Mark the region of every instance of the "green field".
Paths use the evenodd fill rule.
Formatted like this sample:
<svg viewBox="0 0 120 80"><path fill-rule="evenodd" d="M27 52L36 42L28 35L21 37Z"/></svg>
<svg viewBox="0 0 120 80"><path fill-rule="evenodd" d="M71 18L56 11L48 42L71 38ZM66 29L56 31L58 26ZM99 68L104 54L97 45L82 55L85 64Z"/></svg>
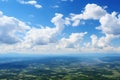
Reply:
<svg viewBox="0 0 120 80"><path fill-rule="evenodd" d="M4 58L0 58L0 80L120 80L120 56L112 56L114 57L108 56L97 57L77 56L56 56L52 57L42 57L44 58L39 57L23 58L22 57L18 58L8 58L8 60L4 60Z"/></svg>

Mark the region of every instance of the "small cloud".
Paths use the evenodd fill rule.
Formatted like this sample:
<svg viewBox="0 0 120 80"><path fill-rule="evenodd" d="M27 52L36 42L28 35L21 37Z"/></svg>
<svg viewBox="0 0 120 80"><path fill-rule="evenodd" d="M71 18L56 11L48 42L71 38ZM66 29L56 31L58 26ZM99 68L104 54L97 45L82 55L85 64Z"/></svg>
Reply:
<svg viewBox="0 0 120 80"><path fill-rule="evenodd" d="M31 5L35 7L36 8L42 8L42 5L38 4L39 3L35 0L31 0L27 1L23 0L18 0L19 3L24 4Z"/></svg>
<svg viewBox="0 0 120 80"><path fill-rule="evenodd" d="M54 5L54 6L51 7L53 8L59 8L59 6L58 5Z"/></svg>
<svg viewBox="0 0 120 80"><path fill-rule="evenodd" d="M73 25L74 27L79 25L80 24L80 20L75 20L73 24L72 23L72 27Z"/></svg>
<svg viewBox="0 0 120 80"><path fill-rule="evenodd" d="M109 7L107 6L102 7L105 9Z"/></svg>

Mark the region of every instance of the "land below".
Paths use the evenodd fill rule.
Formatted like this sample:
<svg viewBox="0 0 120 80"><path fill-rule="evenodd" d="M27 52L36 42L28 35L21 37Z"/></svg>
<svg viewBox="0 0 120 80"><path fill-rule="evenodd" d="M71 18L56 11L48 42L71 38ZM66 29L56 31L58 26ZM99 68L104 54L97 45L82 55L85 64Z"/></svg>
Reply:
<svg viewBox="0 0 120 80"><path fill-rule="evenodd" d="M115 55L113 54L108 54L102 55L104 54L94 55L89 55L85 54L87 55L75 55L69 56L70 55L52 56L15 56L0 56L0 80L120 80L120 54Z"/></svg>

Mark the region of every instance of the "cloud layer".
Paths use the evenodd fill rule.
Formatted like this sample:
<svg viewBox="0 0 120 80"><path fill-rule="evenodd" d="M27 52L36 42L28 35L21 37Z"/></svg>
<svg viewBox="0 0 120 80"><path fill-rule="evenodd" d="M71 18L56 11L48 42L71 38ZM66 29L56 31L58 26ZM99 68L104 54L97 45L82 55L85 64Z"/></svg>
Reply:
<svg viewBox="0 0 120 80"><path fill-rule="evenodd" d="M87 4L84 9L80 14L75 14L73 13L66 17L62 14L58 13L55 13L55 16L51 19L51 23L55 26L49 27L51 26L43 26L42 28L32 27L27 24L24 22L14 17L10 17L3 14L4 13L0 11L0 23L1 21L0 28L0 50L3 52L13 52L30 53L28 52L35 53L49 53L47 52L54 53L58 52L61 53L72 53L89 52L119 52L120 50L120 46L116 47L112 46L111 44L112 40L119 39L120 41L120 15L115 12L109 13L105 10L105 8L100 6L96 4ZM90 40L89 42L84 42L85 38L88 33L87 31L83 32L76 32L72 33L66 37L67 36L60 36L64 34L63 32L65 28L74 27L76 26L77 27L81 24L82 24L81 20L87 21L88 20L96 20L101 24L98 26L96 26L96 29L100 31L102 35L103 36L98 36L95 34L88 36ZM41 8L42 6L37 3L37 1L33 0L28 1L20 0L18 1L22 4L27 4L32 5L37 8ZM65 1L67 0L63 0ZM4 51L3 49L4 47Z"/></svg>

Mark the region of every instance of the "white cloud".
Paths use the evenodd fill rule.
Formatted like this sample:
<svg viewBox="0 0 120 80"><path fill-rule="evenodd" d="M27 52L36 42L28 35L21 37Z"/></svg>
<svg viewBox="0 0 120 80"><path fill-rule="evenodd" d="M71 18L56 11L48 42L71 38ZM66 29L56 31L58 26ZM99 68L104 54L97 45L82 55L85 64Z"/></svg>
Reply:
<svg viewBox="0 0 120 80"><path fill-rule="evenodd" d="M71 21L73 21L72 26L77 26L81 24L81 20L90 20L88 19L94 20L98 20L100 22L100 26L95 28L98 29L102 31L104 35L105 36L97 37L97 35L91 35L91 43L84 44L87 46L85 47L91 47L97 49L97 48L100 49L105 49L109 47L111 47L111 41L117 38L120 38L120 15L115 12L113 12L110 14L104 9L107 7L102 7L95 4L87 4L85 7L84 11L80 14L71 14Z"/></svg>
<svg viewBox="0 0 120 80"><path fill-rule="evenodd" d="M80 24L80 20L86 20L91 19L98 20L99 19L106 14L106 11L104 10L105 9L95 4L87 4L85 7L84 11L80 14L71 14L71 19L73 22L72 26L78 26Z"/></svg>
<svg viewBox="0 0 120 80"><path fill-rule="evenodd" d="M58 41L58 36L63 30L66 24L67 25L70 23L66 20L68 20L68 18L63 19L63 15L58 13L55 14L55 18L54 16L51 20L51 22L56 26L52 28L48 27L34 28L36 27L29 28L31 27L27 25L23 22L13 17L9 17L2 14L4 13L0 12L0 22L1 20L0 29L0 41L2 45L1 44L0 49L2 52L31 52L31 53L35 51L35 52L39 52L40 49L40 51L42 50L43 52L50 49L51 52L56 50L55 48ZM5 50L1 50L3 47L4 49ZM5 44L2 44L3 43Z"/></svg>
<svg viewBox="0 0 120 80"><path fill-rule="evenodd" d="M52 8L59 8L61 6L57 5L53 5L55 6L52 6Z"/></svg>
<svg viewBox="0 0 120 80"><path fill-rule="evenodd" d="M53 43L57 42L57 37L62 31L64 29L65 21L62 17L64 17L62 16L64 15L57 13L56 12L55 17L53 17L51 21L55 26L56 27L50 28L51 27L37 28L33 28L26 33L25 40L25 44L30 44L31 46L38 45L48 45L49 43Z"/></svg>
<svg viewBox="0 0 120 80"><path fill-rule="evenodd" d="M101 25L99 27L102 31L103 33L107 34L120 35L120 15L118 15L118 17L116 12L111 13L113 14L107 14L104 16L99 19L101 20L99 20Z"/></svg>
<svg viewBox="0 0 120 80"><path fill-rule="evenodd" d="M54 25L52 28L48 26L46 27L37 28L34 27L30 28L26 23L19 20L13 17L9 17L5 15L0 11L0 45L0 51L3 52L23 52L27 53L31 52L39 53L40 51L44 53L44 52L49 53L47 52L54 53L73 52L77 53L82 52L120 52L120 47L115 47L111 45L111 41L114 39L119 38L120 40L120 14L118 14L115 12L109 13L103 8L95 4L87 4L84 11L80 14L72 14L70 18L69 17L65 17L64 19L64 15L59 13L56 13L54 17L51 19L51 23L55 24ZM63 29L64 31L65 26L77 26L81 24L83 22L80 20L86 21L84 20L88 20L89 19L93 20L97 20L100 22L100 26L96 28L99 29L102 33L103 35L99 37L98 36L94 34L90 36L91 41L85 43L84 41L84 37L87 33L88 32L83 32L73 33L66 38L61 36ZM31 5L35 4L35 2L29 2L30 6ZM72 20L74 22L71 24Z"/></svg>
<svg viewBox="0 0 120 80"><path fill-rule="evenodd" d="M97 39L97 35L96 37L91 36L93 37L91 37L92 41L92 46L95 42L95 46L94 47L102 48L109 47L113 47L111 45L111 41L117 38L118 39L120 39L120 18L118 14L118 17L116 12L112 12L111 14L107 13L105 13L107 14L103 16L99 19L100 25L101 26L95 28L98 29L102 31L105 36L103 36Z"/></svg>
<svg viewBox="0 0 120 80"><path fill-rule="evenodd" d="M80 20L75 20L73 24L71 25L74 26L78 26L80 24Z"/></svg>
<svg viewBox="0 0 120 80"><path fill-rule="evenodd" d="M22 4L26 4L31 5L37 8L42 8L42 5L38 4L39 3L35 0L31 0L27 1L23 0L18 0L18 2Z"/></svg>
<svg viewBox="0 0 120 80"><path fill-rule="evenodd" d="M64 22L66 23L64 24L68 26L71 25L70 18L66 17Z"/></svg>
<svg viewBox="0 0 120 80"><path fill-rule="evenodd" d="M64 29L65 25L70 25L70 21L69 18L67 18L63 19L63 14L57 13L55 13L55 17L53 17L51 21L56 27L56 30L57 28L60 33L63 29Z"/></svg>
<svg viewBox="0 0 120 80"><path fill-rule="evenodd" d="M116 15L118 14L116 12L112 12L112 14L110 14L105 10L106 9L102 7L95 4L87 4L85 7L84 11L80 14L71 14L71 19L73 22L72 26L78 26L79 25L81 20L89 20L87 19L95 20L99 20L99 21L101 25L98 27L95 28L101 30L102 30L102 32L106 35L110 34L115 35L119 35L120 33L119 29L120 31L120 15Z"/></svg>
<svg viewBox="0 0 120 80"><path fill-rule="evenodd" d="M56 27L60 32L64 29L65 20L63 18L62 20L63 14L55 13L55 17L53 17L51 21Z"/></svg>
<svg viewBox="0 0 120 80"><path fill-rule="evenodd" d="M26 45L27 43L32 45L33 47L33 43L35 45L48 45L46 44L56 42L56 35L58 34L58 30L56 28L52 28L46 27L47 28L40 29L36 28L32 28L31 30L27 32L25 39L26 43L27 41Z"/></svg>
<svg viewBox="0 0 120 80"><path fill-rule="evenodd" d="M73 33L68 37L70 38L63 38L60 40L58 46L57 44L57 48L76 48L80 47L80 43L82 40L85 34L87 34L87 32L83 32L85 33Z"/></svg>
<svg viewBox="0 0 120 80"><path fill-rule="evenodd" d="M92 41L91 43L91 47L99 48L103 48L111 46L110 45L111 40L115 37L113 35L109 35L103 36L99 38L95 35L91 35L91 37L90 37Z"/></svg>
<svg viewBox="0 0 120 80"><path fill-rule="evenodd" d="M84 16L81 18L86 19L99 19L106 14L106 11L104 10L105 9L95 4L87 4L84 11L83 12L82 16Z"/></svg>
<svg viewBox="0 0 120 80"><path fill-rule="evenodd" d="M13 44L18 42L22 40L21 38L20 38L22 34L24 34L26 30L30 29L30 27L23 22L13 17L9 17L4 15L3 14L0 10L0 23L1 21L0 26L0 43Z"/></svg>
<svg viewBox="0 0 120 80"><path fill-rule="evenodd" d="M96 35L91 35L90 37L92 41L92 46L96 46L98 41L98 39Z"/></svg>

